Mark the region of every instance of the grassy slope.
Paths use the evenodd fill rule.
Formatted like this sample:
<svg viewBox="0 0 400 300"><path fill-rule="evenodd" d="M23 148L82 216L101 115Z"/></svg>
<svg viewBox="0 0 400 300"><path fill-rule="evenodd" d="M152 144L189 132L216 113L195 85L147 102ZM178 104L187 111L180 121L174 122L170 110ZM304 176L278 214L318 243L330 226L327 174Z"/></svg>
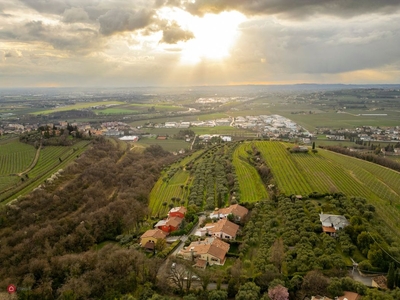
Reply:
<svg viewBox="0 0 400 300"><path fill-rule="evenodd" d="M250 165L247 161L248 154L245 150L251 150L250 143L242 144L242 145L236 149L233 155L233 164L235 167L236 172L239 183L241 199L241 202L253 202L258 201L262 199L268 199L268 194L262 182L260 177L254 167Z"/></svg>
<svg viewBox="0 0 400 300"><path fill-rule="evenodd" d="M294 194L307 195L312 192L328 193L337 192L344 192L348 197L357 196L365 198L376 207L378 213L393 230L400 233L400 226L397 221L400 208L400 173L391 170L371 163L320 149L317 154L291 154L285 149L290 145L278 142L258 142L243 143L235 150L233 160L238 178L241 196L241 201L256 201L268 197L264 187L255 169L246 161L247 151L252 143L260 150L265 160L271 169L275 182L279 190L287 195ZM180 187L181 184L189 184L192 180L187 173L183 174L180 170L174 175L169 184L165 183L160 179L153 189L151 196L150 207L153 213L164 213L168 209L162 206L162 202L170 203L171 197L178 197L187 200ZM189 162L191 158L186 158L183 165Z"/></svg>

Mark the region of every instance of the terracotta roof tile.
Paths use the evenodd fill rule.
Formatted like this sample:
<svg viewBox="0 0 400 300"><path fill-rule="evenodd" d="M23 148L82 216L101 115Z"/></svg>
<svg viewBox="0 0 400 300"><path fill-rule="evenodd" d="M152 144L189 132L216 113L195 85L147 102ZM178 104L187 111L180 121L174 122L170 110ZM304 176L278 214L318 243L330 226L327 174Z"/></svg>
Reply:
<svg viewBox="0 0 400 300"><path fill-rule="evenodd" d="M330 227L322 226L323 232L335 233L336 231L334 227Z"/></svg>
<svg viewBox="0 0 400 300"><path fill-rule="evenodd" d="M147 230L141 237L141 238L152 237L156 238L157 239L162 238L166 238L167 235L161 230L157 229L150 229L152 230Z"/></svg>
<svg viewBox="0 0 400 300"><path fill-rule="evenodd" d="M193 251L195 255L209 254L222 260L224 259L226 254L228 251L230 246L229 244L222 241L217 238L208 238L207 240L201 241L192 242L186 249L182 249L181 252L184 253L189 253Z"/></svg>
<svg viewBox="0 0 400 300"><path fill-rule="evenodd" d="M226 208L220 208L219 211L215 212L214 214L216 214L219 212L219 213L229 215L227 214L232 214L241 218L242 218L247 215L248 211L246 208L238 204L234 204L236 205L232 205Z"/></svg>
<svg viewBox="0 0 400 300"><path fill-rule="evenodd" d="M213 227L209 229L209 232L213 234L218 232L222 232L233 237L235 237L240 226L226 219L222 219L213 224L215 225ZM206 226L209 226L211 224L206 224Z"/></svg>
<svg viewBox="0 0 400 300"><path fill-rule="evenodd" d="M169 218L166 222L166 225L173 226L173 227L177 227L181 224L183 219L178 217L173 217Z"/></svg>

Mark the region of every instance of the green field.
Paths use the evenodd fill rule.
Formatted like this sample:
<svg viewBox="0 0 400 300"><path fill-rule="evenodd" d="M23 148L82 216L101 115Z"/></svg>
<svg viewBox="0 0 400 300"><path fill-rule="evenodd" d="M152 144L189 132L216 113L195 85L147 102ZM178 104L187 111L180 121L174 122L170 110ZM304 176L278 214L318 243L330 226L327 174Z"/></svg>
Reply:
<svg viewBox="0 0 400 300"><path fill-rule="evenodd" d="M146 111L150 108L154 107L155 111L163 111L167 112L180 111L187 111L188 109L184 107L172 105L152 104L129 104L129 106L135 108L133 109L142 110L146 110Z"/></svg>
<svg viewBox="0 0 400 300"><path fill-rule="evenodd" d="M400 113L392 111L385 112L389 116L358 116L350 114L338 113L334 112L320 113L309 115L297 115L284 113L280 112L281 115L291 119L304 127L309 130L313 130L318 127L345 128L353 128L361 126L399 126Z"/></svg>
<svg viewBox="0 0 400 300"><path fill-rule="evenodd" d="M276 142L254 142L254 144L261 152L265 160L270 167L272 171L274 179L280 191L287 195L294 194L306 195L312 192L327 193L341 192L350 197L355 196L363 197L369 200L378 209L376 210L392 229L399 231L398 217L400 204L400 173L394 171L369 162L349 157L321 149L318 149L318 153L314 154L289 153L285 148L293 145Z"/></svg>
<svg viewBox="0 0 400 300"><path fill-rule="evenodd" d="M108 105L112 104L113 105L117 105L124 104L123 102L117 101L104 101L100 102L84 102L73 105L70 105L54 108L55 109L36 111L33 114L37 115L42 114L40 115L45 115L50 114L56 112L72 110L85 109L89 108L93 106L97 106Z"/></svg>
<svg viewBox="0 0 400 300"><path fill-rule="evenodd" d="M158 181L151 191L149 198L149 208L153 214L157 213L161 216L167 214L170 208L167 205L163 206L163 203L173 203L171 199L174 198L187 199L187 190L186 190L180 186L188 184L189 176L189 172L181 170L179 170L168 182L164 182L162 179ZM175 202L176 206L182 205L178 202Z"/></svg>
<svg viewBox="0 0 400 300"><path fill-rule="evenodd" d="M161 204L165 202L170 203L172 197L179 197L187 203L193 200L197 206L207 205L212 208L212 201L216 201L216 192L221 188L216 188L218 175L218 167L225 159L231 159L238 185L237 195L241 202L252 202L268 198L268 193L256 170L249 160L253 147L259 151L263 159L269 167L273 176L271 183L275 184L279 192L288 195L292 194L306 196L312 193L343 193L350 197L362 197L368 199L376 208L378 213L393 230L400 231L400 227L397 222L400 205L400 173L394 171L369 162L349 157L318 148L318 153L291 153L286 149L294 145L279 142L259 141L252 142L233 143L217 148L206 150L203 155L199 151L191 157L187 157L178 165L172 166L170 170L192 164L195 168L189 173L183 170L175 171L174 175L167 181L163 176L156 185L151 194L150 207L153 213L165 213L168 209ZM182 189L180 185L189 185L190 189L195 188L195 196Z"/></svg>
<svg viewBox="0 0 400 300"><path fill-rule="evenodd" d="M253 202L258 201L264 199L268 199L268 194L255 168L248 163L247 159L248 155L247 150L251 150L250 144L248 143L242 145L236 149L233 155L233 164L235 167L236 172L239 183L240 191L240 196L241 202Z"/></svg>
<svg viewBox="0 0 400 300"><path fill-rule="evenodd" d="M40 150L39 158L35 166L25 175L20 177L18 176L6 176L0 177L1 181L0 188L2 192L0 199L2 206L20 195L26 194L43 182L59 169L66 166L86 150L86 147L91 141L81 141L71 146L47 146Z"/></svg>
<svg viewBox="0 0 400 300"><path fill-rule="evenodd" d="M136 114L140 112L136 110L129 110L122 108L106 108L108 109L100 110L96 110L96 112L98 115L102 115L102 114L106 115L117 114Z"/></svg>
<svg viewBox="0 0 400 300"><path fill-rule="evenodd" d="M178 151L182 149L187 150L189 149L191 144L182 140L172 139L162 140L158 140L154 138L142 138L134 145L141 146L160 145L164 150L171 151Z"/></svg>
<svg viewBox="0 0 400 300"><path fill-rule="evenodd" d="M0 145L0 178L4 176L8 176L12 174L16 174L22 172L29 167L35 156L36 150L33 146L19 142L19 139L11 139L13 140L8 140Z"/></svg>

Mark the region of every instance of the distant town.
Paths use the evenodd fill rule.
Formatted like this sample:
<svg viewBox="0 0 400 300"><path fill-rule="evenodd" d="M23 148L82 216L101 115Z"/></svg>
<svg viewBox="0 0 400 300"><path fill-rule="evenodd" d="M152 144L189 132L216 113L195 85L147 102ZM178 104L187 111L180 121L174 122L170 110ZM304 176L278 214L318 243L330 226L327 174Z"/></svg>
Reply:
<svg viewBox="0 0 400 300"><path fill-rule="evenodd" d="M318 128L312 133L293 121L282 116L274 114L275 115L252 115L222 118L205 121L189 121L154 123L148 122L140 126L135 127L123 122L117 121L105 122L98 125L93 125L88 122L74 122L70 123L63 121L51 123L35 124L3 123L0 128L0 135L9 134L20 134L33 131L37 131L40 128L48 128L55 131L55 135L63 129L67 128L68 124L75 128L84 136L110 136L117 137L127 141L137 141L142 135L146 136L146 129L150 128L155 129L165 128L172 129L187 129L193 127L232 127L249 130L258 134L256 136L273 139L297 139L304 144L308 144L318 135L325 135L326 139L342 141L353 141L356 139L368 142L378 141L393 142L399 141L399 126L391 127L364 126L353 129L346 129ZM207 140L219 135L204 134L199 136L200 139ZM225 137L224 141L230 141L231 139Z"/></svg>

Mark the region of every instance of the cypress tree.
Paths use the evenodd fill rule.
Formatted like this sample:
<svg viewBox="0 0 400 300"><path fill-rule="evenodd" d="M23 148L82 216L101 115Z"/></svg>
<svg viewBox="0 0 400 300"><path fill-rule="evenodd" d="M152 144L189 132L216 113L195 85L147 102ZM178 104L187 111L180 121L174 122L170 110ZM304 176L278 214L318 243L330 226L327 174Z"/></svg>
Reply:
<svg viewBox="0 0 400 300"><path fill-rule="evenodd" d="M395 267L393 262L391 263L390 263L388 272L387 277L387 285L389 289L393 289L395 285Z"/></svg>

